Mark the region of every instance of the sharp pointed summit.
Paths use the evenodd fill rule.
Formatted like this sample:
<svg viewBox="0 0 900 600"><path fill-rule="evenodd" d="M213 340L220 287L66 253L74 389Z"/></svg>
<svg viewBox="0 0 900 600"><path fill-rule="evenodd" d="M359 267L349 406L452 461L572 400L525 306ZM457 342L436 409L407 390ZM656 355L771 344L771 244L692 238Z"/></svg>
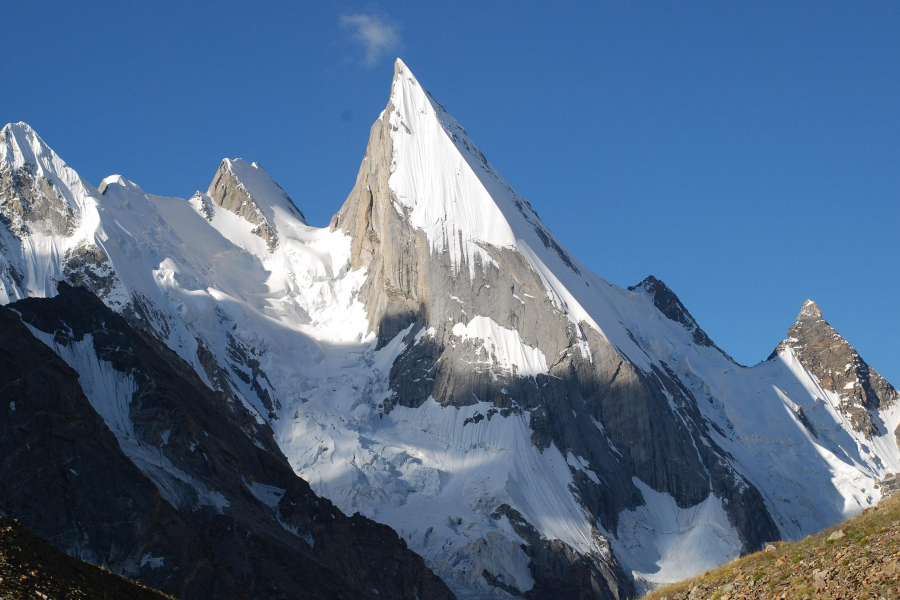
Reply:
<svg viewBox="0 0 900 600"><path fill-rule="evenodd" d="M822 319L822 313L820 308L812 299L807 299L802 307L797 319L799 321Z"/></svg>
<svg viewBox="0 0 900 600"><path fill-rule="evenodd" d="M17 195L19 199L21 216L28 219L27 214L33 212L25 205L37 207L35 217L44 214L43 205L47 203L57 205L57 210L66 210L77 216L85 209L88 198L97 194L96 189L84 180L59 157L31 126L23 122L6 124L0 132L0 175L3 181L2 185Z"/></svg>
<svg viewBox="0 0 900 600"><path fill-rule="evenodd" d="M499 249L515 249L526 244L535 249L548 248L570 267L575 268L572 260L548 231L528 202L514 191L492 166L456 120L428 93L402 60L397 58L389 103L374 127L363 168L371 171L389 158L389 173L372 174L372 179L386 186L384 202L389 202L413 227L425 232L431 250L449 253L451 264L458 268L464 265L471 270L477 261L489 262L486 245ZM352 207L346 205L341 214L349 213Z"/></svg>
<svg viewBox="0 0 900 600"><path fill-rule="evenodd" d="M886 433L884 424L879 424L878 409L900 404L900 393L879 374L866 363L853 346L826 321L818 305L808 298L803 305L795 323L790 327L787 338L778 345L772 356L788 353L796 358L804 368L816 377L820 385L838 398L838 409L848 418L854 429L869 438Z"/></svg>

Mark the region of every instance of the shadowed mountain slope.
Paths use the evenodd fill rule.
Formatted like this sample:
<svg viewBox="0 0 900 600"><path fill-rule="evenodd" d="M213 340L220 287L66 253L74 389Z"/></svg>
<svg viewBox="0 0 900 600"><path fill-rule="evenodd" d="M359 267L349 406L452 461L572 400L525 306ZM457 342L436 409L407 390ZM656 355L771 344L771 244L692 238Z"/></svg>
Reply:
<svg viewBox="0 0 900 600"><path fill-rule="evenodd" d="M268 425L258 423L242 406L207 388L192 369L161 343L138 333L88 291L62 283L54 299L25 299L1 310L0 342L4 388L2 456L0 463L0 509L67 552L183 598L375 598L453 597L441 583L390 529L358 516L346 517L327 500L319 498L292 471L275 443Z"/></svg>

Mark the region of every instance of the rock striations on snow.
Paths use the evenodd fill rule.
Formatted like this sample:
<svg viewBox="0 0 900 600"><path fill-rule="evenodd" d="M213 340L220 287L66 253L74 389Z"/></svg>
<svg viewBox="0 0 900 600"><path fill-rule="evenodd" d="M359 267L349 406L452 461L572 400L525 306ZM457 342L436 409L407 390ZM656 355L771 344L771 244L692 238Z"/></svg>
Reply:
<svg viewBox="0 0 900 600"><path fill-rule="evenodd" d="M64 280L89 289L145 339L164 344L211 394L208 411L244 416L240 444L260 444L271 457L283 453L294 472L345 514L357 513L390 527L461 598L621 598L702 572L774 540L801 538L878 502L884 477L900 471L898 394L809 306L769 360L749 368L738 364L714 344L671 289L655 277L623 290L592 273L557 241L530 204L502 178L461 127L398 59L387 106L373 126L355 184L328 228L310 227L288 195L254 162L223 160L208 190L187 200L154 196L120 176L109 177L98 189L83 181L25 125L6 126L0 151L0 301L53 297ZM95 410L115 436L131 471L148 479L169 511L193 505L252 514L289 484L266 481L256 464L237 464L243 481L228 470L189 472L198 444L208 445L215 432L193 433L190 441L165 428L165 410L145 412L121 409L121 394L141 395L133 376ZM71 327L45 327L48 346L69 363ZM411 568L392 598L430 581L424 569ZM82 547L99 561L111 561L110 548L91 538ZM252 553L243 540L206 546L195 541L204 552L233 544L233 557ZM83 388L98 377L95 363L77 362ZM205 452L212 466L234 451L221 440L215 455ZM178 564L175 549L156 549L163 565ZM250 486L257 503L225 493ZM314 557L326 547L317 541L300 554ZM306 535L288 523L288 541ZM281 547L260 541L262 555ZM156 448L150 461L142 444ZM50 537L58 524L41 526Z"/></svg>

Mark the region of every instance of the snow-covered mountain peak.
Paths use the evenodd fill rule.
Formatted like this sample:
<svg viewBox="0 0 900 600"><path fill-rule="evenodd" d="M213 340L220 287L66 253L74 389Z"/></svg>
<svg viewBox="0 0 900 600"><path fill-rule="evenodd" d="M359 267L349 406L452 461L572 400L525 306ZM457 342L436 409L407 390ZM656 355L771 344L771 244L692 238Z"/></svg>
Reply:
<svg viewBox="0 0 900 600"><path fill-rule="evenodd" d="M774 356L788 348L792 349L796 353L801 353L812 347L827 344L838 344L846 354L856 354L855 350L824 318L820 308L812 299L807 299L804 303L794 322L789 328L787 336L778 346L771 356Z"/></svg>
<svg viewBox="0 0 900 600"><path fill-rule="evenodd" d="M415 228L425 231L433 251L450 253L451 264L457 267L467 263L472 274L475 261L491 262L484 245L509 249L547 247L568 266L574 268L572 260L542 223L530 204L503 179L469 137L465 130L423 87L402 60L397 59L390 101L382 117L389 127L392 155L389 185L395 210L404 215Z"/></svg>
<svg viewBox="0 0 900 600"><path fill-rule="evenodd" d="M0 257L0 303L28 296L53 296L56 292L56 283L61 280L83 281L87 278L99 283L107 274L108 266L94 241L94 234L99 231L98 190L84 180L57 155L30 126L24 123L7 124L0 132L0 219L8 226L0 232L0 246L4 251Z"/></svg>
<svg viewBox="0 0 900 600"><path fill-rule="evenodd" d="M0 132L0 174L4 179L4 184L17 192L18 198L27 200L23 195L24 188L35 188L36 193L50 197L55 201L66 204L70 213L79 214L84 209L86 198L96 196L97 192L93 186L84 180L59 157L31 126L23 122L6 124Z"/></svg>
<svg viewBox="0 0 900 600"><path fill-rule="evenodd" d="M52 154L52 150L48 147L29 124L22 122L6 124L0 131L0 137L3 141L0 145L0 155L5 163L14 168L20 167L26 164L36 164L39 156Z"/></svg>
<svg viewBox="0 0 900 600"><path fill-rule="evenodd" d="M281 211L305 222L305 218L293 201L258 162L249 162L241 158L230 159L225 158L220 165L220 173L225 169L233 178L232 183L246 191L253 203L267 213L276 209ZM216 179L210 184L210 194L214 190Z"/></svg>
<svg viewBox="0 0 900 600"><path fill-rule="evenodd" d="M256 227L253 232L267 242L269 249L274 250L278 243L278 221L285 221L292 224L298 222L305 224L305 217L286 193L271 177L259 163L247 161L243 159L226 159L221 163L208 189L208 194L215 204L243 218Z"/></svg>

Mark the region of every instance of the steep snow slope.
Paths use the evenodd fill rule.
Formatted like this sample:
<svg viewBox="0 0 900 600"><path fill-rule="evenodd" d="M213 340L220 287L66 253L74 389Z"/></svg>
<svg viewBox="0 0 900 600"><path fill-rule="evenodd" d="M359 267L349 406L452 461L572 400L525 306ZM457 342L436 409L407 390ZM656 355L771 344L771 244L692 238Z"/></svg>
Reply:
<svg viewBox="0 0 900 600"><path fill-rule="evenodd" d="M356 184L328 230L309 227L295 204L256 162L224 160L207 191L186 200L153 196L120 176L109 177L97 190L80 181L25 125L6 126L2 156L19 157L2 169L3 299L52 294L58 279L87 284L110 305L190 362L206 382L269 423L293 468L346 513L360 512L394 528L463 597L522 595L541 598L567 593L599 598L627 596L637 588L683 578L777 537L797 538L859 511L879 499L878 479L900 469L895 433L900 415L895 393L865 407L875 432L849 421L838 394L822 387L827 375L797 359L815 340L784 346L770 360L751 368L738 365L716 347L670 290L653 277L626 291L594 275L555 240L530 205L503 180L456 122L398 59L388 106L374 125ZM29 160L42 164L47 184L29 174Z"/></svg>

